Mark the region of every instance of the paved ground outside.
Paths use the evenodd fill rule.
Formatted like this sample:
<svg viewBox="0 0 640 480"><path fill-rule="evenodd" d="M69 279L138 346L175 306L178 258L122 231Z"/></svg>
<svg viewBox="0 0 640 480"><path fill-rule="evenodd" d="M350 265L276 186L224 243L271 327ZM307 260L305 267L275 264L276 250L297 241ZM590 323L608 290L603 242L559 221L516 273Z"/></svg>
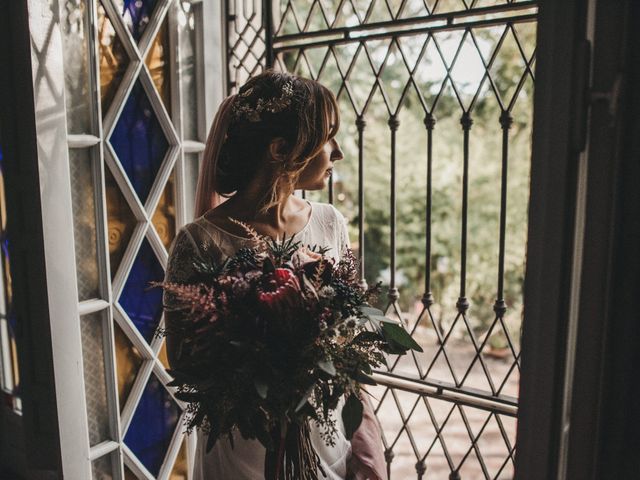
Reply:
<svg viewBox="0 0 640 480"><path fill-rule="evenodd" d="M379 408L378 415L383 425L385 438L388 444L395 442L390 480L418 479L415 466L418 455L421 459L428 451L426 459L427 470L422 478L428 480L448 480L451 470L442 443L445 445L451 462L456 467L465 459L458 473L461 480L508 479L513 478L513 463L508 459L508 448L503 436L507 438L510 445L515 445L516 419L505 415L496 416L486 411L469 407L454 407L451 403L430 398L426 399L431 412L424 401L414 394L395 390L395 397L388 391ZM507 375L509 375L502 394L517 397L518 392L519 373L516 367L510 373L513 357L509 354L505 358L483 355L486 366L495 384L499 386ZM474 350L468 339L450 339L446 346L448 357L456 374L461 378L467 369L474 355ZM433 330L425 329L416 332L416 337L425 351L416 358L425 370L433 358L438 347ZM490 392L488 382L480 364L477 360L464 384ZM441 353L428 378L453 383L451 373ZM416 377L416 366L411 356L404 356L394 371ZM406 418L419 400L408 423L412 439L405 429L398 438L403 422L396 405L396 399ZM386 388L379 386L371 388L371 393L379 400L372 400L376 407ZM443 443L437 440L434 421L441 427ZM471 437L475 438L482 431L473 449ZM484 468L478 458L478 454L482 457ZM442 424L448 416L448 420L443 428ZM482 429L488 418L488 424Z"/></svg>

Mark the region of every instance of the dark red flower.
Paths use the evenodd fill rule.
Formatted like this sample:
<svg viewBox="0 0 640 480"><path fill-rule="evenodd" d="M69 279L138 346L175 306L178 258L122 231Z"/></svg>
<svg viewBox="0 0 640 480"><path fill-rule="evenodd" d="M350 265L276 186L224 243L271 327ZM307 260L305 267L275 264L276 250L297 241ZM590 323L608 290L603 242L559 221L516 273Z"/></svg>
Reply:
<svg viewBox="0 0 640 480"><path fill-rule="evenodd" d="M266 274L263 278L263 285L258 297L260 302L273 309L278 309L283 306L293 305L295 298L300 296L300 285L298 279L291 270L283 268L276 268L273 272Z"/></svg>

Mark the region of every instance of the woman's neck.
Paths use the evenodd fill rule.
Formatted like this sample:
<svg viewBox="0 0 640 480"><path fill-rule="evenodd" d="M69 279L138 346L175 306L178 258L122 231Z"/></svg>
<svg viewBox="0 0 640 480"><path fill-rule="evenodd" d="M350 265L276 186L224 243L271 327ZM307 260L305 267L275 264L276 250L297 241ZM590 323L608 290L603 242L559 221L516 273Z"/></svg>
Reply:
<svg viewBox="0 0 640 480"><path fill-rule="evenodd" d="M302 199L295 197L292 193L288 193L265 211L261 211L261 207L264 203L268 187L267 182L258 182L254 181L241 191L237 192L228 200L206 215L209 220L213 220L225 230L242 235L242 228L229 221L229 217L242 221L252 226L260 233L274 237L281 237L284 233L288 236L301 230L308 222L310 213L308 205Z"/></svg>
<svg viewBox="0 0 640 480"><path fill-rule="evenodd" d="M287 195L268 208L266 211L262 211L261 206L265 201L263 196L256 196L248 195L244 192L238 192L226 202L227 208L236 212L240 219L244 221L261 223L276 228L286 225L290 219L292 214L294 214L300 209L300 205L296 198L292 195Z"/></svg>

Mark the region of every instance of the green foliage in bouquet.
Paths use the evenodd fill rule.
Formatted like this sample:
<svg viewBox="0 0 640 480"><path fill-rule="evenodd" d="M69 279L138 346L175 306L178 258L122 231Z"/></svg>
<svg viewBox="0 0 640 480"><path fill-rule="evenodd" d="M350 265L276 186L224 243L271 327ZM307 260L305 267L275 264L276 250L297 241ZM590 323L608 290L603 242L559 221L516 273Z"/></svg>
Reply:
<svg viewBox="0 0 640 480"><path fill-rule="evenodd" d="M211 449L221 436L227 436L233 445L232 431L237 428L244 438L259 440L266 447L265 474L266 479L316 479L320 462L309 440L309 421L317 422L325 443L333 445L337 428L331 413L344 395L345 401L342 412L347 438L351 438L361 423L363 407L359 394L362 384L376 385L370 374L385 361L384 353L402 354L409 350L423 351L400 324L385 317L383 312L370 306L371 300L379 293L380 285L364 290L359 285L358 264L350 250L337 262L327 256L325 248L303 246L292 238L277 240L261 236L249 227L243 225L256 242L254 248L243 248L219 265L199 259L194 261L198 282L190 284L156 283L174 298L173 307L181 311L180 320L169 325L164 333L178 338L175 362L170 373L175 379L168 385L177 387L176 398L187 403L187 431L198 427L208 433L207 451Z"/></svg>

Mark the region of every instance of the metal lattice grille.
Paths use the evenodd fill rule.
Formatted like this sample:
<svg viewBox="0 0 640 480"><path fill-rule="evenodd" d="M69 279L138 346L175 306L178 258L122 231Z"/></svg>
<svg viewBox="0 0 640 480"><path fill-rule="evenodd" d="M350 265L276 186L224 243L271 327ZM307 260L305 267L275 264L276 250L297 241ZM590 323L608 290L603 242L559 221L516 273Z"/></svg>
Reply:
<svg viewBox="0 0 640 480"><path fill-rule="evenodd" d="M513 475L520 353L520 337L529 182L530 140L535 57L536 3L531 1L336 0L251 2L227 1L229 93L267 66L319 80L336 94L341 108L342 126L338 136L346 159L337 165L328 192L306 192L307 196L335 203L351 220L353 243L361 258L363 278L370 283L381 279L388 286L387 299L380 305L400 320L424 348L424 353L388 358L386 370L376 373L375 406L382 428L390 477L394 478L509 478Z"/></svg>

